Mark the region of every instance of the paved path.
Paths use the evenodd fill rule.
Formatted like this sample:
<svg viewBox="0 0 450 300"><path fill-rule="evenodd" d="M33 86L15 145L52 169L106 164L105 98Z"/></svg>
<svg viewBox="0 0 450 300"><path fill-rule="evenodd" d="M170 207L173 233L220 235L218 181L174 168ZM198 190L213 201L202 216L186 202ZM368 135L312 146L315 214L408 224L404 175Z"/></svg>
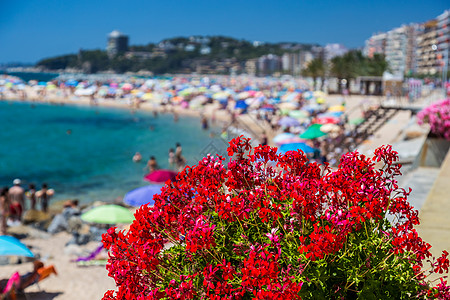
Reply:
<svg viewBox="0 0 450 300"><path fill-rule="evenodd" d="M411 188L412 192L408 198L409 202L413 205L415 209L420 210L423 206L427 197L431 190L435 181L437 178L440 171L439 168L420 167L402 176L399 180L399 186L406 189Z"/></svg>
<svg viewBox="0 0 450 300"><path fill-rule="evenodd" d="M449 151L440 169L438 176L433 185L419 214L421 224L418 228L418 232L422 238L433 246L431 250L434 256L439 256L444 249L448 251L450 250L450 151Z"/></svg>

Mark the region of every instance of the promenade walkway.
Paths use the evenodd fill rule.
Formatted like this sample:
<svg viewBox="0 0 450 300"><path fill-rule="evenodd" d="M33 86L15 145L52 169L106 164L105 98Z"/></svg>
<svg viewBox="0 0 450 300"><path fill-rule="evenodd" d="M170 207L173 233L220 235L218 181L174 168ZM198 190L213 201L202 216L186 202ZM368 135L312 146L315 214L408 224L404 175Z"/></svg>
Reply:
<svg viewBox="0 0 450 300"><path fill-rule="evenodd" d="M442 250L450 251L450 152L449 150L441 167L438 175L419 213L421 224L418 228L419 234L424 240L432 245L431 251L434 256L440 256Z"/></svg>

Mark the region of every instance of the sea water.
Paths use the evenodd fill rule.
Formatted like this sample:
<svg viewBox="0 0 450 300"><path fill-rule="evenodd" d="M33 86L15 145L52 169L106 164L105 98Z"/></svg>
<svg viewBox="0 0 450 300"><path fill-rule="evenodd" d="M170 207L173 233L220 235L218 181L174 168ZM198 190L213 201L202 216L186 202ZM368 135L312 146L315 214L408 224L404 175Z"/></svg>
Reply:
<svg viewBox="0 0 450 300"><path fill-rule="evenodd" d="M25 188L30 183L35 183L38 188L45 182L56 191L52 201L77 198L82 204L97 200L110 201L118 197L122 197L130 190L148 184L142 177L149 172L145 168L149 156L155 156L161 168L168 168L168 150L178 143L182 145L183 153L189 165L196 164L200 158L210 152L224 154L226 147L226 141L211 137L211 130L202 130L199 118L181 116L176 123L170 114L160 114L155 118L151 112L135 112L124 109L61 105L36 104L27 102L0 102L0 186L11 186L14 178L20 178ZM141 162L135 164L131 159L136 152L140 152L143 158Z"/></svg>

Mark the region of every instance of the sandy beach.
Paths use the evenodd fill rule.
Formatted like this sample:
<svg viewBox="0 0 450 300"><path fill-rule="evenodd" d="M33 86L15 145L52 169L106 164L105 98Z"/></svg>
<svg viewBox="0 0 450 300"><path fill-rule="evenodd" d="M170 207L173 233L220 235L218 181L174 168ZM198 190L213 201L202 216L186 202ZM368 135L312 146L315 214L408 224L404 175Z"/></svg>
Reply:
<svg viewBox="0 0 450 300"><path fill-rule="evenodd" d="M44 280L25 289L28 299L39 300L48 300L52 299L71 300L84 299L88 300L101 299L105 291L116 288L113 279L107 276L107 272L104 266L79 266L69 260L77 258L76 255L68 253L68 248L64 246L71 238L70 234L63 232L44 238L27 238L20 240L25 244L34 252L39 254L45 265L54 265L58 273L57 276L52 275ZM0 265L0 279L8 278L15 272L19 272L21 275L31 271L33 268L33 262L25 262L20 264ZM91 252L98 247L99 242L90 242L89 244L79 247L87 252ZM18 299L22 299L20 294Z"/></svg>

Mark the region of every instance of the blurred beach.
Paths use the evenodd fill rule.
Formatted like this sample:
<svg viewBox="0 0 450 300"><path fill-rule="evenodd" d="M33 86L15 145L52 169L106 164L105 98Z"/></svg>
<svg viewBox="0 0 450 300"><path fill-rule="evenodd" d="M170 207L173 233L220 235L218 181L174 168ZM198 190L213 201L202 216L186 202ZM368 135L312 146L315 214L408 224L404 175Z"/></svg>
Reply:
<svg viewBox="0 0 450 300"><path fill-rule="evenodd" d="M0 177L1 185L11 185L14 178L21 178L24 184L31 182L49 182L55 193L50 202L51 208L45 222L30 222L25 226L13 223L7 233L17 236L46 264L53 264L59 273L25 290L30 299L100 299L105 291L114 288L114 282L107 275L104 264L89 263L82 265L70 260L88 255L99 247L102 232L107 228L78 221L76 230L68 225L50 233L46 231L53 217L62 211L64 199L79 199L81 208L87 211L94 200L114 202L124 205L121 200L127 191L149 184L143 180L145 164L149 156L154 155L162 169L170 168L168 161L168 149L181 142L188 165L193 165L207 153L224 155L228 139L241 134L252 138L255 145L261 143L279 147L279 151L303 150L311 160L320 163L327 161L333 166L337 165L342 154L355 149L370 156L376 147L386 144L393 144L406 164L413 164L428 132L426 127L415 128L414 138L407 134L415 123L409 110L400 110L386 118L376 113L386 109L386 98L357 95L331 95L318 91L310 91L306 82L288 79L242 77L238 79L224 76L208 78L184 77L168 79L103 79L107 81L65 79L46 82L24 82L15 77L3 77L1 82L0 122L4 129L0 137L8 147L0 148L3 171ZM32 269L32 263L22 259L20 264L0 265L1 278L6 278L17 271L22 274ZM136 151L143 155L142 163L135 163L131 160ZM373 122L376 129L372 132L370 126L363 130L359 126ZM410 105L403 99L395 99L395 105ZM415 144L401 145L405 140L414 140ZM420 104L425 104L436 99L424 98ZM311 135L311 128L319 129ZM421 207L423 200L415 206Z"/></svg>

